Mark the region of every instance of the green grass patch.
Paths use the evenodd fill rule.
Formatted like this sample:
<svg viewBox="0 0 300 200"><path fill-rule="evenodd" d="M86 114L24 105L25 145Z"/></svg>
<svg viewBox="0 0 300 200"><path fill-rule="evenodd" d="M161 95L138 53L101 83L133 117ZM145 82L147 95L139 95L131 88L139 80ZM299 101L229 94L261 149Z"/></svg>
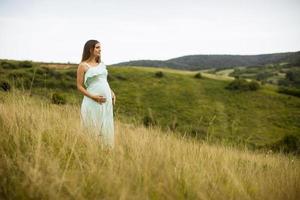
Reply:
<svg viewBox="0 0 300 200"><path fill-rule="evenodd" d="M121 67L108 67L109 74L108 81L118 99L114 108L115 116L125 122L159 126L163 129L170 129L179 134L212 141L225 141L230 143L245 144L254 147L263 146L279 140L288 134L299 135L300 131L300 98L288 95L277 93L276 88L270 85L262 86L260 90L255 91L225 90L230 81L210 79L204 76L195 79L196 72L192 72L155 68ZM51 101L52 94L56 92L62 93L65 97L66 103L80 106L82 95L76 89L76 68L56 69L41 67L34 63L32 67L16 68L7 69L1 68L0 80L9 81L10 86L28 90L32 84L31 93L40 96L46 100ZM13 65L19 66L17 62Z"/></svg>

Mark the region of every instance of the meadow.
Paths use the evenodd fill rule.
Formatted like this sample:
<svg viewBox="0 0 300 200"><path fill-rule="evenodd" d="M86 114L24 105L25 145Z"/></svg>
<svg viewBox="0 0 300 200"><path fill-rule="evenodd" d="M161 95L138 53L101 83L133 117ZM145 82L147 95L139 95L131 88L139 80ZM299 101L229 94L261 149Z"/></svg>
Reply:
<svg viewBox="0 0 300 200"><path fill-rule="evenodd" d="M112 150L104 148L101 144L101 137L89 133L80 126L79 106L75 104L56 105L38 96L14 89L9 92L0 92L0 199L7 199L268 199L272 200L281 199L300 199L300 162L299 157L270 151L264 152L249 150L245 145L243 149L237 149L229 145L213 145L203 140L199 141L188 137L177 135L170 131L166 131L156 127L145 127L141 125L123 123L117 115L115 119L116 147Z"/></svg>
<svg viewBox="0 0 300 200"><path fill-rule="evenodd" d="M115 115L121 122L138 125L153 126L160 128L164 131L171 131L175 135L190 137L199 141L204 140L209 143L233 145L240 147L246 146L253 150L257 149L279 151L298 154L300 150L300 98L294 96L278 93L275 86L265 85L255 91L235 91L224 89L233 80L201 71L201 77L196 77L197 72L175 70L166 68L132 67L121 66L113 67L108 67L109 75L108 80L117 97L117 103L114 109ZM57 64L35 63L27 61L1 61L0 79L6 81L20 90L42 99L50 103L54 93L58 93L65 98L67 104L79 107L83 96L76 89L76 64ZM227 70L226 74L231 73Z"/></svg>

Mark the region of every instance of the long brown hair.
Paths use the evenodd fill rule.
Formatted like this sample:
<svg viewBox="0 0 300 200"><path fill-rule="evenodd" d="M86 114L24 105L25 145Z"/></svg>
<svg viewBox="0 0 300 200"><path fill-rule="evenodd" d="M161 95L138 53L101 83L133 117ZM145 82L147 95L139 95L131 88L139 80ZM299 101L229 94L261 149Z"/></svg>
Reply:
<svg viewBox="0 0 300 200"><path fill-rule="evenodd" d="M89 59L89 58L91 54L90 50L94 50L96 44L100 42L96 40L89 40L85 43L83 51L82 58L81 62L86 60ZM100 63L101 59L100 61L100 57L99 55L96 59L96 62L99 63Z"/></svg>

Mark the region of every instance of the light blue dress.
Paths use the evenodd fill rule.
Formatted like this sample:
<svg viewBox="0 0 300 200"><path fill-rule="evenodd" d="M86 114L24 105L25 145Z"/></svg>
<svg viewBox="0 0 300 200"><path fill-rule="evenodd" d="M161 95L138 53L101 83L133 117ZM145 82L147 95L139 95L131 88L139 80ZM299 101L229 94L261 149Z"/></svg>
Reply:
<svg viewBox="0 0 300 200"><path fill-rule="evenodd" d="M96 66L91 66L86 63L89 69L85 72L84 79L84 84L87 91L91 94L104 96L107 101L101 104L97 102L86 96L84 96L82 101L81 108L81 122L84 127L92 131L100 136L102 141L104 145L112 148L114 147L114 131L113 108L111 90L107 80L108 70L107 72L106 66L102 61Z"/></svg>

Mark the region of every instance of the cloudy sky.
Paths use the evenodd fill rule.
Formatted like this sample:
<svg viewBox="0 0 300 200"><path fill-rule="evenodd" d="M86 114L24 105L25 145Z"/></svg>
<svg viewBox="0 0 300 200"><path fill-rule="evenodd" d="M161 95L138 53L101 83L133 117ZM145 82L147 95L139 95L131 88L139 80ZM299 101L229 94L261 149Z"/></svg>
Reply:
<svg viewBox="0 0 300 200"><path fill-rule="evenodd" d="M102 45L102 59L107 64L140 59L156 59L163 60L186 55L205 54L240 54L247 55L296 51L300 51L300 0L294 0L205 0L121 0L11 0L0 0L0 58L53 62L65 62L80 63L82 51L85 42L90 39L98 39Z"/></svg>

